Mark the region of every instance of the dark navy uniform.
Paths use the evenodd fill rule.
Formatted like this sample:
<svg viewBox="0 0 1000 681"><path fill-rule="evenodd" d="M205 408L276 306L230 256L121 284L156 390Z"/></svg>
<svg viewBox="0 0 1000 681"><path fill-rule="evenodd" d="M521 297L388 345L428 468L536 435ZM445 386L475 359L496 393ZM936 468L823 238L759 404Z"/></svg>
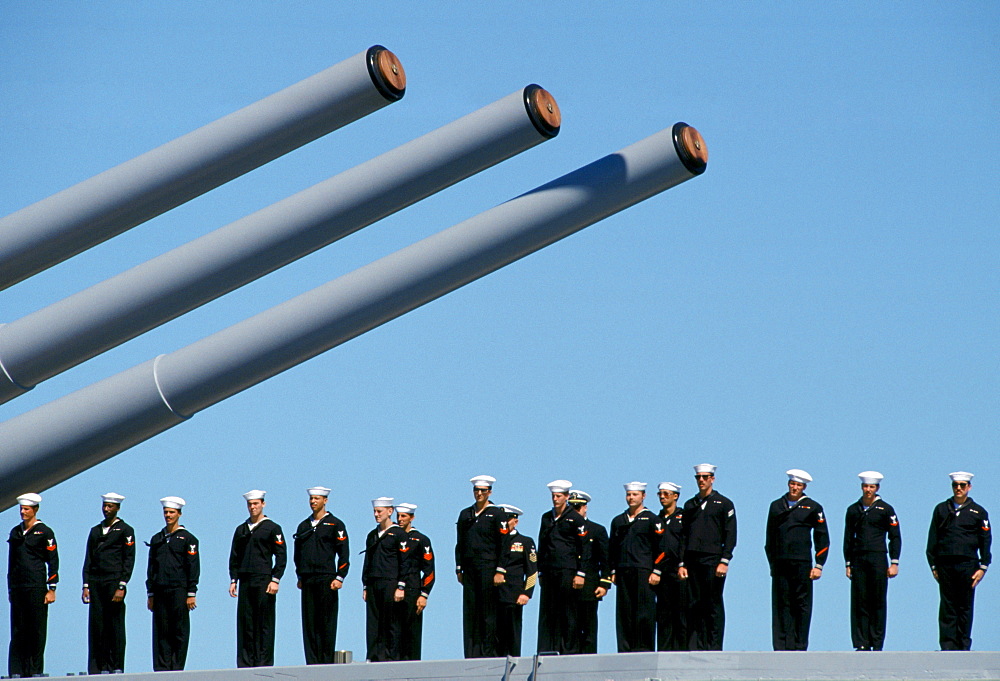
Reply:
<svg viewBox="0 0 1000 681"><path fill-rule="evenodd" d="M732 558L737 539L737 525L734 505L728 498L713 490L707 497L696 496L686 502L683 507L682 546L682 565L687 569L691 601L688 619L690 650L722 650L725 624L725 613L723 597L725 577L716 577L716 569L720 563L728 565Z"/></svg>
<svg viewBox="0 0 1000 681"><path fill-rule="evenodd" d="M501 549L500 564L496 570L504 574L505 581L497 588L499 600L498 623L498 656L521 656L521 649L523 614L524 606L517 604L518 597L525 594L530 600L537 580L537 556L535 543L532 538L522 534L515 529L505 535Z"/></svg>
<svg viewBox="0 0 1000 681"><path fill-rule="evenodd" d="M147 544L149 548L146 587L148 598L152 600L153 630L153 671L179 671L184 669L188 647L190 626L187 598L196 596L200 574L199 540L182 525L172 533L167 533L165 528L154 535Z"/></svg>
<svg viewBox="0 0 1000 681"><path fill-rule="evenodd" d="M301 586L302 631L306 664L333 664L335 655L339 605L339 590L330 587L334 581L344 582L349 569L349 538L344 522L328 512L318 522L314 523L311 515L300 523L294 536L293 555L297 578Z"/></svg>
<svg viewBox="0 0 1000 681"><path fill-rule="evenodd" d="M574 589L572 585L575 576L586 578L585 566L589 559L590 544L587 540L586 520L568 503L563 513L557 519L551 509L542 515L537 549L539 580L541 588L538 631L538 652L557 652L561 654L575 654L579 652L580 644L577 619L581 589Z"/></svg>
<svg viewBox="0 0 1000 681"><path fill-rule="evenodd" d="M829 532L823 508L818 502L804 495L796 502L791 502L786 494L770 504L766 529L765 552L769 563L772 580L772 641L774 650L807 650L813 598L813 580L809 577L813 567L822 568L829 556ZM812 555L815 548L815 561Z"/></svg>
<svg viewBox="0 0 1000 681"><path fill-rule="evenodd" d="M665 555L660 583L654 589L656 597L656 650L661 651L682 651L688 649L687 616L690 598L687 582L678 578L677 571L680 563L683 520L683 512L678 506L673 513L668 515L663 508L658 514L664 528L661 545Z"/></svg>
<svg viewBox="0 0 1000 681"><path fill-rule="evenodd" d="M400 660L421 660L422 625L423 613L416 611L417 601L421 596L428 598L435 582L435 563L433 551L429 538L419 531L411 527L406 533L406 545L401 550L401 572L405 587L404 601L397 605L402 609L401 618Z"/></svg>
<svg viewBox="0 0 1000 681"><path fill-rule="evenodd" d="M400 660L401 609L394 600L396 589L405 589L406 584L403 574L403 552L408 543L406 534L398 525L390 525L381 535L378 526L367 535L362 577L363 587L366 593L367 651L367 660L371 662Z"/></svg>
<svg viewBox="0 0 1000 681"><path fill-rule="evenodd" d="M125 623L125 601L113 602L114 593L120 589L124 591L133 571L135 559L135 536L133 528L117 517L108 529L102 522L92 528L88 537L83 569L83 587L89 590L89 615L88 639L89 643L88 674L124 670L126 638Z"/></svg>
<svg viewBox="0 0 1000 681"><path fill-rule="evenodd" d="M849 506L846 513L843 550L845 562L851 573L851 626L852 644L856 649L881 651L883 647L886 626L888 571L890 561L897 565L901 554L901 538L898 519L893 507L877 496L870 507L864 508L861 500ZM886 543L888 537L888 559Z"/></svg>
<svg viewBox="0 0 1000 681"><path fill-rule="evenodd" d="M577 619L579 630L579 653L596 654L598 635L598 608L600 600L596 596L596 588L602 587L609 591L612 586L611 576L612 572L609 551L609 539L607 531L603 526L586 518L587 535L586 540L589 546L587 551L588 559L584 565L585 578L583 587L580 591L578 603L579 607Z"/></svg>
<svg viewBox="0 0 1000 681"><path fill-rule="evenodd" d="M497 656L497 592L492 581L498 564L502 540L507 533L505 511L496 505L489 504L477 515L474 505L462 510L457 521L457 538L455 556L457 573L462 576L464 653L466 658L492 657Z"/></svg>
<svg viewBox="0 0 1000 681"><path fill-rule="evenodd" d="M649 583L650 574L661 575L666 556L662 545L665 526L659 517L648 509L643 509L633 519L626 511L612 519L609 545L610 561L615 584L618 588L616 605L617 643L619 652L655 651L654 639L656 609L654 589Z"/></svg>
<svg viewBox="0 0 1000 681"><path fill-rule="evenodd" d="M972 576L978 569L987 570L991 562L991 536L988 512L969 497L961 507L956 508L951 498L935 506L929 530L926 555L932 571L936 572L940 595L939 624L939 639L942 650L970 650L975 589L971 585Z"/></svg>
<svg viewBox="0 0 1000 681"><path fill-rule="evenodd" d="M285 571L287 560L287 552L284 535L280 526L265 516L251 529L248 520L237 526L233 537L229 563L229 571L231 582L239 584L237 613L238 667L272 666L274 662L274 648L276 597L266 592L269 582L279 582Z"/></svg>
<svg viewBox="0 0 1000 681"><path fill-rule="evenodd" d="M8 573L7 577L10 608L10 628L11 636L8 661L8 675L17 674L24 677L43 674L44 654L47 631L47 606L44 601L47 590L55 589L58 582L59 559L55 535L47 525L38 520L26 532L21 522L11 530L8 540L9 548Z"/></svg>

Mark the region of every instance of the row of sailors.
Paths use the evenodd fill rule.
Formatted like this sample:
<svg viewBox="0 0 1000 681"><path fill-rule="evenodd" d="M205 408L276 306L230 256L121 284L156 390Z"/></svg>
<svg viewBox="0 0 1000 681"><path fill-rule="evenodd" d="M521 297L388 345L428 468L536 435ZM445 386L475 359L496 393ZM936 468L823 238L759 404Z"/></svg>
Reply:
<svg viewBox="0 0 1000 681"><path fill-rule="evenodd" d="M586 517L590 496L563 479L548 484L554 508L542 515L538 543L516 530L522 513L517 507L490 503L494 478L484 475L472 477L474 504L458 515L455 568L463 590L463 628L465 657L520 656L523 607L541 584L537 651L567 654L596 652L598 603L615 586L618 651L721 650L725 623L723 589L736 541L736 513L731 501L714 490L715 466L701 463L694 468L698 494L679 506L680 485L666 481L658 486L659 514L645 507L645 482L625 483L626 511L613 519L609 530ZM367 660L420 659L422 613L435 580L432 542L412 526L417 506L382 497L372 501L376 527L367 535L362 579L367 616ZM769 506L765 548L772 574L772 632L774 650L807 649L813 582L822 575L830 544L824 509L804 492L812 478L804 470L788 470L788 492ZM991 561L988 512L970 498L972 473L951 473L953 497L936 506L928 534L927 558L940 590L939 634L942 650L970 650L974 591ZM847 509L843 550L851 585L852 640L857 650L881 650L885 634L887 581L898 573L901 540L896 512L878 494L883 475L868 470L860 474L862 497ZM288 561L282 528L264 515L265 491L253 490L244 494L250 517L235 530L230 555L230 594L237 599L238 667L273 665L275 598ZM59 554L52 530L36 519L41 496L27 493L18 498L22 522L10 531L8 583L11 608L11 642L7 673L24 677L42 673L47 605L55 601ZM349 569L349 540L345 524L326 510L329 488L309 488L311 515L300 523L293 538L296 572L301 593L303 639L307 664L334 662L339 594ZM189 631L189 612L196 607L200 564L197 538L180 523L184 500L176 496L160 499L166 526L149 540L146 605L153 614L154 670L184 669ZM104 521L90 530L83 573L83 601L89 605L89 672L118 672L124 668L124 598L135 560L135 531L117 515L124 497L112 492L102 496Z"/></svg>

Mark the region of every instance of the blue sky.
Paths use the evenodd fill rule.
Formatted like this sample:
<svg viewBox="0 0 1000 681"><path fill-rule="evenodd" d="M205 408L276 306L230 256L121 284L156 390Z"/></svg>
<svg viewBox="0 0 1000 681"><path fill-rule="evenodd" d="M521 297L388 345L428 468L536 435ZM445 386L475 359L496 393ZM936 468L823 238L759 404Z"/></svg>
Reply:
<svg viewBox="0 0 1000 681"><path fill-rule="evenodd" d="M736 502L741 533L727 587L727 649L769 650L768 576L762 548L766 505L784 491L784 469L802 467L816 478L808 492L827 508L838 549L845 507L858 497L857 472L873 468L885 473L884 496L900 513L904 543L901 575L891 584L887 650L936 649L937 593L922 554L932 505L949 495L947 472L961 468L976 473L972 496L1000 516L998 446L998 138L1000 10L988 2L907 7L886 3L622 3L591 10L576 3L401 3L375 8L336 3L0 3L0 214L8 214L257 100L380 42L399 56L409 77L405 99L0 294L0 321L14 320L384 152L536 81L554 94L563 112L560 136L47 382L0 409L3 420L231 325L682 120L700 129L711 151L707 173L213 407L172 430L45 492L41 516L58 534L63 564L59 599L51 611L46 671L55 674L86 669L86 610L79 600L79 571L87 529L100 520L100 492L125 493L122 515L147 539L162 526L158 498L173 493L189 500L184 522L202 541L203 572L188 669L235 666L235 603L227 595L226 561L232 529L246 516L241 492L266 488L269 515L289 531L308 513L305 488L319 484L333 488L330 509L346 522L358 551L372 523L369 498L388 494L420 505L416 524L436 542L439 580L426 615L425 658L460 657L460 589L453 576L454 518L472 500L467 478L485 472L499 478L493 499L525 508L524 531L533 537L548 500L545 482L565 477L594 495L590 515L605 524L624 507L621 482L675 480L693 495L692 465L706 460L719 465L717 488ZM849 650L848 589L838 552L817 587L811 649ZM286 578L278 598L277 664L303 663L294 580ZM149 670L149 623L138 572L128 602L128 671ZM342 597L340 646L364 657L359 558ZM991 573L978 591L975 649L1000 649L1000 627L986 614L1000 609L1000 587ZM600 652L614 651L613 596L602 607ZM537 602L528 605L526 639L534 641ZM5 530L17 522L16 510L1 514Z"/></svg>

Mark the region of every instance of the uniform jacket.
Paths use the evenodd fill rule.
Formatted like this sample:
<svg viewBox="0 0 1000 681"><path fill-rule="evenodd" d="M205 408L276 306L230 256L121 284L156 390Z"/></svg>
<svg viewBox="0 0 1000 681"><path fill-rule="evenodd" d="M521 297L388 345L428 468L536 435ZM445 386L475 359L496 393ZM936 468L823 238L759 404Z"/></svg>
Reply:
<svg viewBox="0 0 1000 681"><path fill-rule="evenodd" d="M91 529L87 541L83 569L83 585L86 589L90 583L107 582L117 582L123 589L131 577L135 561L135 534L133 528L119 518L108 529L107 533L103 532L104 526L100 523Z"/></svg>
<svg viewBox="0 0 1000 681"><path fill-rule="evenodd" d="M364 587L378 580L392 580L397 582L398 587L405 588L406 584L403 575L403 549L408 545L406 534L398 525L393 524L388 527L380 538L378 525L367 534L366 541L365 557L362 571L362 582Z"/></svg>
<svg viewBox="0 0 1000 681"><path fill-rule="evenodd" d="M720 562L727 564L732 558L737 539L737 525L734 505L728 498L714 491L704 499L697 495L686 502L683 507L684 521L682 527L682 557L689 552L720 556Z"/></svg>
<svg viewBox="0 0 1000 681"><path fill-rule="evenodd" d="M587 553L588 559L584 566L586 577L579 597L580 601L592 601L597 600L595 593L596 587L601 586L608 590L613 586L610 577L612 573L609 550L609 539L607 531L603 526L586 518L587 534L586 540L589 546Z"/></svg>
<svg viewBox="0 0 1000 681"><path fill-rule="evenodd" d="M658 515L664 527L664 532L661 545L665 554L664 565L668 571L675 572L681 561L682 534L683 528L683 512L679 504L673 513L668 515L662 507Z"/></svg>
<svg viewBox="0 0 1000 681"><path fill-rule="evenodd" d="M457 531L457 539L455 553L456 571L461 573L464 566L494 569L498 564L501 542L507 533L506 512L498 506L489 503L477 516L474 505L462 510L456 523Z"/></svg>
<svg viewBox="0 0 1000 681"><path fill-rule="evenodd" d="M435 583L435 563L431 543L428 537L412 527L406 534L405 546L400 547L401 554L400 558L402 563L401 571L406 590L411 591L419 590L422 596L428 597Z"/></svg>
<svg viewBox="0 0 1000 681"><path fill-rule="evenodd" d="M812 561L818 566L823 566L828 558L830 542L828 527L822 506L810 497L804 495L790 508L784 495L771 503L768 514L766 530L765 552L770 565L779 560ZM815 549L815 560L812 556Z"/></svg>
<svg viewBox="0 0 1000 681"><path fill-rule="evenodd" d="M8 573L8 588L42 587L53 586L58 583L59 556L55 536L52 530L39 520L27 532L23 531L21 522L12 529L8 538L9 550Z"/></svg>
<svg viewBox="0 0 1000 681"><path fill-rule="evenodd" d="M231 581L246 580L258 581L268 578L272 581L279 582L284 573L287 561L287 552L284 535L280 526L265 516L251 531L248 525L249 519L237 526L234 533L229 562L229 572Z"/></svg>
<svg viewBox="0 0 1000 681"><path fill-rule="evenodd" d="M850 567L852 559L860 554L874 553L886 555L886 540L888 536L888 553L892 562L898 562L901 554L901 537L898 519L893 507L877 496L866 512L860 500L846 509L843 552L846 565Z"/></svg>
<svg viewBox="0 0 1000 681"><path fill-rule="evenodd" d="M989 519L987 511L969 497L964 505L955 511L951 498L935 506L929 530L926 554L931 568L935 570L937 558L957 558L978 559L981 568L985 569L991 564L991 535Z"/></svg>
<svg viewBox="0 0 1000 681"><path fill-rule="evenodd" d="M293 537L293 558L297 577L301 580L316 578L344 581L349 570L349 538L344 523L327 511L325 516L313 527L311 515L300 523Z"/></svg>
<svg viewBox="0 0 1000 681"><path fill-rule="evenodd" d="M200 560L198 539L184 527L180 526L174 533L167 533L165 528L154 535L147 544L149 548L146 587L148 595L152 596L156 588L186 588L188 596L194 596L197 591L200 574Z"/></svg>
<svg viewBox="0 0 1000 681"><path fill-rule="evenodd" d="M573 508L568 503L563 513L557 520L552 509L542 514L537 552L539 571L543 573L547 570L566 569L574 570L578 576L587 577L585 567L589 560L590 545L587 541L587 528L585 519Z"/></svg>
<svg viewBox="0 0 1000 681"><path fill-rule="evenodd" d="M666 531L662 519L648 509L643 509L631 521L627 511L620 514L612 520L609 547L611 569L612 575L622 569L631 568L644 569L660 575L664 566L666 555L663 544L663 537Z"/></svg>
<svg viewBox="0 0 1000 681"><path fill-rule="evenodd" d="M537 558L536 547L533 539L519 533L516 529L510 531L504 538L501 553L501 559L497 571L504 573L506 582L499 586L499 599L501 603L515 604L518 597L523 594L531 598L537 579Z"/></svg>

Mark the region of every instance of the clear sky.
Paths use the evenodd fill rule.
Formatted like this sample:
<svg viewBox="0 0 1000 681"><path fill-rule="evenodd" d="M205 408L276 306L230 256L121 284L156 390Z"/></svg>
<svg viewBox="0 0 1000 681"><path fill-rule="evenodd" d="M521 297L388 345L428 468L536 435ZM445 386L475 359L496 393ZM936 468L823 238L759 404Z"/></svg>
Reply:
<svg viewBox="0 0 1000 681"><path fill-rule="evenodd" d="M397 53L409 77L405 99L0 294L0 321L14 320L369 159L536 81L556 96L564 116L559 137L49 381L0 409L3 420L215 332L682 120L701 130L711 151L707 173L228 400L44 494L41 516L58 534L63 568L57 603L51 609L46 671L55 674L86 669L86 609L80 602L80 568L87 529L100 520L100 493L126 494L122 515L146 539L162 526L158 498L178 494L189 501L183 520L202 542L202 578L187 668L204 669L235 666L235 602L229 598L226 562L233 528L245 518L243 491L267 489L267 512L289 532L308 514L306 487L331 486L330 510L347 522L356 554L372 524L370 498L387 494L419 505L416 523L437 545L438 579L425 619L425 658L461 657L460 589L453 576L454 520L472 501L468 477L485 472L498 478L493 499L526 509L522 530L535 537L551 479L565 478L594 495L590 516L606 524L624 508L622 482L675 480L693 495L692 464L718 464L717 488L735 501L741 530L726 590L728 650L770 649L768 572L762 549L766 506L785 491L785 469L803 467L816 478L807 491L828 509L835 553L816 589L811 649L849 650L848 585L840 556L844 509L859 496L857 472L874 468L886 474L883 495L900 513L904 544L900 576L890 584L887 650L934 650L938 592L922 555L931 508L950 494L948 472L974 471L973 497L1000 517L998 370L1000 87L997 76L1000 10L994 3L605 3L454 3L0 2L0 214L8 214L203 125L379 43ZM144 545L128 599L128 671L150 670L150 618L143 601ZM297 591L290 576L278 593L277 664L303 664ZM990 573L978 591L974 649L1000 649L1000 577ZM365 657L358 555L341 598L340 647ZM600 652L614 651L614 592L601 608ZM526 612L526 652L534 652L537 597ZM4 531L19 521L13 508L0 515Z"/></svg>

